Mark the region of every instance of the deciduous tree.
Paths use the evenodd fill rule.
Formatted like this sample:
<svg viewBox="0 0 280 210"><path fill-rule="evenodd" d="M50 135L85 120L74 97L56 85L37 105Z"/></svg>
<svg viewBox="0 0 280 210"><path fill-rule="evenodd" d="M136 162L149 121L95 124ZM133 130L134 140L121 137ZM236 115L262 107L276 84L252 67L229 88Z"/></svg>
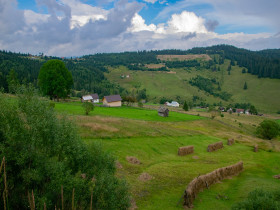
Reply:
<svg viewBox="0 0 280 210"><path fill-rule="evenodd" d="M58 60L51 60L47 62L41 67L38 79L40 88L43 94L46 95L50 96L50 99L53 99L66 98L69 93L71 88L73 84L73 80L72 75L65 66L65 65L62 61Z"/></svg>

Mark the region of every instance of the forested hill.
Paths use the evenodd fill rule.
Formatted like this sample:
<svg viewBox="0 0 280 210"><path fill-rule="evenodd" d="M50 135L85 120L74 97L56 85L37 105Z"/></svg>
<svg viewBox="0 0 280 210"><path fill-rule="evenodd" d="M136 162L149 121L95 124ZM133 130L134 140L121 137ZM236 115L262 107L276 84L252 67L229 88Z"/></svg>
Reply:
<svg viewBox="0 0 280 210"><path fill-rule="evenodd" d="M103 74L108 70L98 63L93 63L89 60L81 59L66 59L55 57L45 56L41 55L39 56L35 56L28 54L15 53L3 51L0 51L0 88L3 88L5 92L9 92L9 83L14 82L18 84L33 84L36 88L38 81L37 81L39 72L41 67L47 60L54 59L58 59L63 60L67 67L71 72L73 77L74 83L73 92L72 95L76 96L77 90L79 96L87 92L92 92L100 94L101 96L109 94L114 94L124 90L122 88L107 81Z"/></svg>
<svg viewBox="0 0 280 210"><path fill-rule="evenodd" d="M231 46L227 45L215 45L217 46L207 47L195 48L188 50L179 50L173 49L169 50L149 51L130 52L118 53L108 53L84 56L83 59L88 60L92 62L99 63L105 65L123 65L128 67L132 70L152 70L143 68L143 65L152 63L155 64L162 62L157 59L157 55L177 55L198 54L219 55L219 59L217 63L221 64L224 59L229 59L234 66L236 62L239 66L247 68L249 73L256 75L260 78L264 77L273 78L280 78L280 49L276 49L257 51L252 51ZM210 66L214 64L210 61ZM135 68L135 63L137 65Z"/></svg>
<svg viewBox="0 0 280 210"><path fill-rule="evenodd" d="M104 76L104 72L107 72L108 66L118 66L122 65L127 67L131 70L152 71L168 71L168 68L198 67L215 70L217 64L222 64L225 59L229 59L232 65L237 65L248 69L248 72L259 77L280 78L280 49L253 51L242 49L227 45L217 45L217 46L198 48L194 48L189 50L177 50L173 49L169 50L151 51L126 52L120 53L108 53L91 55L87 55L79 58L72 59L65 59L54 57L39 55L41 56L35 56L28 54L24 54L0 51L0 88L4 88L7 93L9 90L9 81L15 80L20 84L26 84L31 83L37 86L37 80L40 68L45 61L52 59L62 59L73 75L74 83L73 89L76 90L72 95L76 95L78 90L79 95L88 92L93 92L98 93L102 96L104 95L121 93L125 90L118 85L110 83ZM176 60L170 61L157 59L161 55L188 55L191 54L206 54L213 58L212 60L188 60L180 61ZM150 67L148 64L160 64L163 63L165 64L157 68Z"/></svg>
<svg viewBox="0 0 280 210"><path fill-rule="evenodd" d="M215 46L202 48L194 48L187 51L187 53L200 54L204 53L207 54L219 54L222 58L228 59L232 61L236 61L238 66L244 67L248 69L248 73L250 73L254 75L258 75L259 78L265 77L272 78L280 78L280 49L265 50L259 51L250 51L245 49L237 48L233 46L225 45L219 45Z"/></svg>

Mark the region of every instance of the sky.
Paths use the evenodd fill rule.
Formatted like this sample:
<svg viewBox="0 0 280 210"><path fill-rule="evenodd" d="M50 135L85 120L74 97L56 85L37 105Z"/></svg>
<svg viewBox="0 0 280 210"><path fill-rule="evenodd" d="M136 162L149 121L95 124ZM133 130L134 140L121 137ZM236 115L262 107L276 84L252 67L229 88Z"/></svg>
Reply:
<svg viewBox="0 0 280 210"><path fill-rule="evenodd" d="M274 0L154 0L24 0L0 0L0 49L9 51L36 54L43 53L47 55L66 57L108 52L117 52L147 50L174 49L186 49L223 44L228 44L252 50L258 50L272 48L280 48L280 0Z"/></svg>

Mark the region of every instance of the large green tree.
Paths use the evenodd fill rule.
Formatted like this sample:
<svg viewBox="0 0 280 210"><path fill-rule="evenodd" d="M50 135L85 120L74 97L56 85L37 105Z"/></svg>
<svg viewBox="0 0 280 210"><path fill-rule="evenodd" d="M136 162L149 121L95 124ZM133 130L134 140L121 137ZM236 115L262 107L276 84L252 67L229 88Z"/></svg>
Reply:
<svg viewBox="0 0 280 210"><path fill-rule="evenodd" d="M59 60L50 60L47 62L41 67L38 79L39 81L39 85L41 90L44 95L48 95L52 99L66 98L69 93L71 88L73 84L73 80L72 75L68 70L63 62Z"/></svg>
<svg viewBox="0 0 280 210"><path fill-rule="evenodd" d="M264 120L264 121L260 123L260 124L257 128L257 132L258 136L264 139L272 140L270 139L277 137L280 133L280 127L278 123L272 120Z"/></svg>

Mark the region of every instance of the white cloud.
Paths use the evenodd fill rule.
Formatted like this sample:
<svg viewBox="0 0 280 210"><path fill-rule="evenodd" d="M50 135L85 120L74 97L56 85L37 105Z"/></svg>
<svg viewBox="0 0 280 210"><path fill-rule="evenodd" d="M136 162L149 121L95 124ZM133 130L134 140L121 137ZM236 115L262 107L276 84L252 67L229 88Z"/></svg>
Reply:
<svg viewBox="0 0 280 210"><path fill-rule="evenodd" d="M157 16L155 19L158 20L164 20L166 19L178 11L186 10L193 7L198 6L202 9L200 13L203 18L207 19L216 20L222 25L226 28L231 30L243 28L268 28L272 32L278 32L280 29L280 25L278 20L280 19L280 14L279 10L280 6L280 0L271 0L267 1L263 0L229 0L225 1L217 0L181 0L183 1L178 1L174 4L164 8ZM200 6L202 5L206 7Z"/></svg>
<svg viewBox="0 0 280 210"><path fill-rule="evenodd" d="M158 1L159 0L144 0L145 2L154 4L154 3Z"/></svg>
<svg viewBox="0 0 280 210"><path fill-rule="evenodd" d="M168 21L168 29L174 33L183 32L189 32L206 33L207 31L206 27L204 26L204 22L205 22L203 18L196 16L196 14L192 12L184 11L180 14L173 14L171 18L172 19Z"/></svg>
<svg viewBox="0 0 280 210"><path fill-rule="evenodd" d="M212 32L214 27L219 23L212 21L208 21L216 18L208 19L199 16L192 12L184 11L179 14L171 13L167 22L163 22L159 24L146 24L144 19L138 13L144 5L126 0L119 0L112 9L106 10L83 3L77 0L60 0L59 3L55 0L36 0L47 5L49 10L49 14L41 14L28 10L23 11L16 8L16 0L0 0L0 49L4 49L19 52L29 52L35 54L39 52L43 52L48 55L65 56L73 56L103 52L113 52L143 50L160 49L188 49L193 47L206 46L217 44L231 44L241 47L253 49L274 48L280 48L280 35L274 35L266 33L251 34L239 33L229 33L222 35Z"/></svg>
<svg viewBox="0 0 280 210"><path fill-rule="evenodd" d="M156 31L156 26L153 24L147 25L145 24L145 20L138 14L136 13L133 18L131 24L132 22L132 27L127 30L133 32L146 31L144 30L151 31Z"/></svg>

